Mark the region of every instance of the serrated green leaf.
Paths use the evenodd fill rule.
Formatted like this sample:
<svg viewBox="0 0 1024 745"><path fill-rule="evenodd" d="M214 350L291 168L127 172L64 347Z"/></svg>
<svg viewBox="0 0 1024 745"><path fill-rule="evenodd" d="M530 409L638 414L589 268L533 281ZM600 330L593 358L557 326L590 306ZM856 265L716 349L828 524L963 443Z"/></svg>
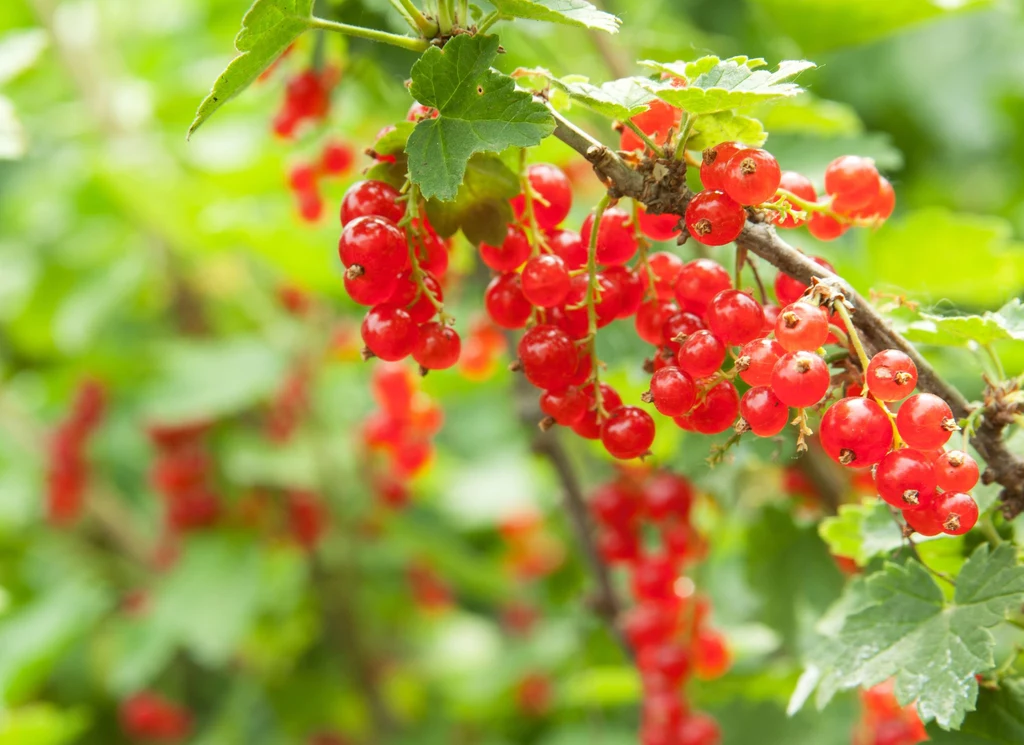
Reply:
<svg viewBox="0 0 1024 745"><path fill-rule="evenodd" d="M929 743L933 745L1018 745L1024 741L1024 681L1017 679L1003 679L996 690L983 689L978 698L977 709L966 717L960 730L954 733L947 732L934 725L928 727Z"/></svg>
<svg viewBox="0 0 1024 745"><path fill-rule="evenodd" d="M415 122L403 121L389 127L387 132L377 139L373 147L374 152L383 156L403 156L406 148L409 137L415 127Z"/></svg>
<svg viewBox="0 0 1024 745"><path fill-rule="evenodd" d="M607 118L614 119L628 119L648 109L650 103L655 97L642 86L643 78L635 77L622 78L597 85L590 84L583 76L571 76L559 79L549 75L548 82L556 90L567 94L572 101L580 104Z"/></svg>
<svg viewBox="0 0 1024 745"><path fill-rule="evenodd" d="M314 0L256 0L242 19L242 26L234 41L237 55L215 82L210 93L200 104L194 119L188 130L188 137L227 101L243 91L309 27Z"/></svg>
<svg viewBox="0 0 1024 745"><path fill-rule="evenodd" d="M500 46L497 37L460 35L453 38L443 49L431 48L413 65L411 93L418 101L439 111L438 118L419 121L409 137L407 147L410 179L419 186L424 197L450 201L456 197L470 157L476 152L499 152L509 147L529 147L537 144L554 130L554 120L543 104L534 101L530 93L516 90L514 80L489 68Z"/></svg>
<svg viewBox="0 0 1024 745"><path fill-rule="evenodd" d="M687 142L687 149L702 150L726 141L736 141L752 147L758 147L764 144L768 136L763 125L757 119L736 114L732 110L698 116L694 125L694 135Z"/></svg>
<svg viewBox="0 0 1024 745"><path fill-rule="evenodd" d="M688 82L707 72L712 70L723 61L717 56L710 55L691 61L679 61L666 63L652 60L641 60L638 64L660 74L662 76L669 76L682 79ZM766 62L763 58L750 58L746 56L729 57L725 62L754 69L765 66Z"/></svg>
<svg viewBox="0 0 1024 745"><path fill-rule="evenodd" d="M442 237L450 237L461 229L468 240L475 244L486 242L492 245L500 245L505 238L507 225L514 217L510 202L520 191L519 177L508 168L498 155L489 153L479 153L470 158L464 180L455 199L449 202L432 199L427 202L426 211L430 223Z"/></svg>
<svg viewBox="0 0 1024 745"><path fill-rule="evenodd" d="M877 499L860 504L848 504L840 505L838 515L825 518L819 525L819 533L833 554L854 559L859 566L864 566L875 556L888 554L902 545L901 531L894 521L885 505Z"/></svg>
<svg viewBox="0 0 1024 745"><path fill-rule="evenodd" d="M971 342L984 345L999 341L1010 340L1024 341L1024 306L1018 298L1014 298L996 312L987 312L982 315L958 316L941 316L925 313L919 314L918 320L900 323L903 335L911 341L944 346L964 346Z"/></svg>
<svg viewBox="0 0 1024 745"><path fill-rule="evenodd" d="M842 611L831 611L829 624L822 628L825 637L810 656L806 671L791 704L791 711L817 687L816 701L820 709L837 691L860 686L870 687L895 676L897 698L903 706L914 701L923 720L934 720L944 729L958 727L973 706L978 690L975 674L994 668L994 640L990 629L1024 601L1024 568L1017 564L1015 548L1005 543L991 552L985 543L975 551L960 571L952 600L947 600L942 590L919 562L911 560L905 565L889 564L852 588L853 597L839 600Z"/></svg>
<svg viewBox="0 0 1024 745"><path fill-rule="evenodd" d="M34 65L36 61L48 45L48 35L43 29L22 29L7 33L0 38L0 85L3 85Z"/></svg>
<svg viewBox="0 0 1024 745"><path fill-rule="evenodd" d="M492 0L492 3L502 15L519 18L561 24L605 31L612 34L617 33L622 21L614 15L600 10L585 0Z"/></svg>
<svg viewBox="0 0 1024 745"><path fill-rule="evenodd" d="M744 58L720 61L715 58L708 58L708 62L698 61L700 73L689 79L687 87L674 87L670 81L644 81L645 87L662 100L694 114L704 114L728 110L796 95L802 92L802 88L790 80L801 72L815 67L814 63L804 60L793 60L783 61L775 72L755 69L752 62ZM706 70L711 59L715 60L714 65Z"/></svg>

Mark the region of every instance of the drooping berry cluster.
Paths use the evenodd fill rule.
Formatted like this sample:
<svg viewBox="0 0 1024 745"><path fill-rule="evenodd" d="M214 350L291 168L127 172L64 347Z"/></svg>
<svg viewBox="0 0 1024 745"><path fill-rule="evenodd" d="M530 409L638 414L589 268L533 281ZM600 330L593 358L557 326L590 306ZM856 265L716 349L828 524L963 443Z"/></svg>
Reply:
<svg viewBox="0 0 1024 745"><path fill-rule="evenodd" d="M206 421L181 424L160 424L150 426L146 431L156 451L156 458L151 467L150 481L153 487L164 499L165 530L169 539L181 533L202 529L216 524L221 515L221 503L211 483L214 465L206 444L206 436L210 426Z"/></svg>
<svg viewBox="0 0 1024 745"><path fill-rule="evenodd" d="M914 705L901 707L898 702L894 693L894 684L892 680L860 692L862 710L860 719L856 726L853 737L853 745L916 745L925 741L929 738Z"/></svg>
<svg viewBox="0 0 1024 745"><path fill-rule="evenodd" d="M448 245L438 237L425 218L417 217L419 207L415 198L408 198L404 208L396 189L382 181L363 181L355 184L347 191L341 206L342 234L339 243L339 255L346 269L344 284L350 298L363 305L372 306L364 318L361 330L367 356L374 356L386 361L396 361L411 356L425 370L450 368L460 359L461 337L449 324L443 310L443 282L448 266Z"/></svg>
<svg viewBox="0 0 1024 745"><path fill-rule="evenodd" d="M427 466L433 454L432 438L440 429L443 423L443 412L436 402L419 389L417 378L408 367L400 364L377 365L373 372L371 387L373 396L379 408L364 421L362 436L365 444L371 452L380 455L386 464L375 472L374 483L376 494L383 505L396 508L404 506L409 500L408 482Z"/></svg>
<svg viewBox="0 0 1024 745"><path fill-rule="evenodd" d="M597 542L605 561L622 566L629 572L636 605L627 611L622 623L623 632L634 650L644 686L642 745L715 745L721 741L717 723L705 714L689 711L682 691L693 674L702 679L713 679L725 673L731 660L724 638L708 624L709 601L695 593L694 582L683 573L688 565L700 560L705 550L703 540L689 521L695 493L685 478L667 471L623 471L617 479L600 487L591 497L590 508L599 527ZM659 537L657 548L643 544L644 524L651 526Z"/></svg>
<svg viewBox="0 0 1024 745"><path fill-rule="evenodd" d="M321 192L321 182L325 179L344 177L350 170L354 162L355 152L351 145L340 140L331 140L324 143L317 159L311 162L307 161L296 162L289 168L287 176L289 187L294 197L297 210L301 218L308 222L317 222L323 214L324 201Z"/></svg>
<svg viewBox="0 0 1024 745"><path fill-rule="evenodd" d="M192 731L192 716L187 709L154 692L144 691L133 695L120 703L119 716L122 729L129 738L145 741L171 743L184 741Z"/></svg>
<svg viewBox="0 0 1024 745"><path fill-rule="evenodd" d="M312 125L324 120L330 110L330 93L340 79L340 71L331 65L321 69L307 68L292 76L286 83L285 96L280 109L273 119L273 132L280 137L290 139L300 133L305 126Z"/></svg>
<svg viewBox="0 0 1024 745"><path fill-rule="evenodd" d="M300 361L286 377L282 385L270 403L266 416L265 429L267 437L274 442L283 443L291 438L307 410L311 369L307 363Z"/></svg>
<svg viewBox="0 0 1024 745"><path fill-rule="evenodd" d="M102 420L106 404L106 393L102 384L93 380L86 380L78 385L68 416L53 432L49 445L47 471L46 514L53 525L65 525L75 520L81 513L85 492L89 477L89 466L86 454L87 442Z"/></svg>

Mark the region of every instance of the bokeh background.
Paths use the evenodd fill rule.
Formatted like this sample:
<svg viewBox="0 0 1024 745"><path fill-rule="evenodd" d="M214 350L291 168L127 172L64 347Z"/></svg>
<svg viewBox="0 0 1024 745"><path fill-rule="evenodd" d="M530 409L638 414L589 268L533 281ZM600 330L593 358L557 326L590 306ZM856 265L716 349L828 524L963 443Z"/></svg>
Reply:
<svg viewBox="0 0 1024 745"><path fill-rule="evenodd" d="M340 195L371 161L361 154L384 124L402 119L411 102L403 84L414 55L364 42L307 35L270 80L252 87L185 142L196 105L229 59L245 0L178 0L165 4L115 0L5 0L0 6L0 372L0 745L123 744L117 705L135 691L156 690L187 704L196 722L189 742L205 745L304 743L317 733L334 733L353 743L611 745L636 742L638 681L583 600L589 585L559 507L560 489L550 466L530 453L531 427L521 421L502 352L471 369L429 375L420 388L445 414L430 462L408 485L408 505L395 509L381 493L380 466L365 454L364 424L373 411L369 366L358 361L358 309L344 295L336 252ZM897 212L889 225L822 245L800 230L791 237L804 251L825 256L862 291L904 297L940 314L994 310L1024 289L1024 10L1013 0L748 0L603 2L625 21L620 35L599 40L581 30L522 22L502 25L503 67L543 66L560 75L583 72L598 81L637 71L631 60L746 55L818 62L800 81L811 93L758 112L771 136L766 145L786 167L819 178L829 160L848 152L872 156L897 187ZM795 509L787 443L742 444L714 471L704 464L712 441L662 426L654 459L687 474L703 493L697 514L711 551L693 577L727 636L735 663L729 674L692 694L723 721L726 743L848 744L857 714L855 696L789 720L783 713L811 627L843 584L813 526L818 502ZM149 474L155 456L145 428L156 421L215 421L206 441L223 518L211 529L171 539ZM80 526L55 528L45 518L51 437L86 379L102 380L108 401L103 422L90 440L88 505ZM270 132L286 79L317 55L343 70L327 121L288 142ZM351 145L358 158L347 177L323 183L325 215L314 224L300 219L285 174L291 164L314 156L328 137ZM600 343L611 381L632 399L646 388L640 363L647 352L630 328L612 327ZM542 516L538 551L551 563L542 578L526 580L500 528L526 513ZM461 332L479 315L482 283L470 249L460 243L451 257L460 288L451 296ZM928 355L970 398L979 395L987 358L968 348L928 348ZM281 506L296 492L313 493L326 507L326 535L309 551ZM598 198L597 183L566 148L554 142L534 156L564 165L577 181L574 227ZM403 31L385 0L350 0L321 7L338 20ZM588 489L613 473L597 448L565 438ZM509 635L503 615L514 601L536 609L541 618L526 636ZM267 436L266 421L293 404L298 422L284 441ZM1008 374L1024 370L1023 345L1003 341L996 349ZM615 139L606 125L577 110L569 115L610 143ZM282 303L282 290L310 306L297 314Z"/></svg>

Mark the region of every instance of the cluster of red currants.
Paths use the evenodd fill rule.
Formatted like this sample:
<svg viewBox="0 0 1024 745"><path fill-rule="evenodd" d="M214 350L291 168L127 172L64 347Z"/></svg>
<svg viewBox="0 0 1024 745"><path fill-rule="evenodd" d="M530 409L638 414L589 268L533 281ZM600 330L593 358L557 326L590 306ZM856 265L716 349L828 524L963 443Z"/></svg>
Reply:
<svg viewBox="0 0 1024 745"><path fill-rule="evenodd" d="M766 150L746 147L736 142L724 142L704 151L699 177L705 190L692 197L683 219L691 236L705 245L720 246L738 238L747 220L747 208L763 211L780 228L794 228L806 222L809 232L820 240L832 240L842 235L852 225L878 225L889 217L895 207L895 193L891 185L879 172L871 159L851 155L841 156L830 163L825 172L825 197L820 200L811 180L795 171L782 171L776 159Z"/></svg>
<svg viewBox="0 0 1024 745"><path fill-rule="evenodd" d="M172 743L182 741L189 737L193 727L192 717L187 709L154 692L145 691L134 694L120 703L119 716L122 729L128 737L144 741Z"/></svg>
<svg viewBox="0 0 1024 745"><path fill-rule="evenodd" d="M55 429L49 444L47 475L46 510L49 521L55 525L65 525L76 519L81 512L90 471L85 452L89 439L102 420L106 402L106 393L102 384L93 380L85 380L79 384L68 417Z"/></svg>
<svg viewBox="0 0 1024 745"><path fill-rule="evenodd" d="M181 533L209 527L217 522L221 514L221 502L211 486L213 464L205 440L209 425L204 422L176 425L152 425L146 431L156 450L156 458L149 473L152 487L165 499L165 526L169 538Z"/></svg>
<svg viewBox="0 0 1024 745"><path fill-rule="evenodd" d="M307 363L300 361L293 368L271 402L266 416L265 429L268 438L277 443L284 443L291 439L307 409L311 371Z"/></svg>
<svg viewBox="0 0 1024 745"><path fill-rule="evenodd" d="M872 688L860 691L862 714L854 732L853 745L915 745L926 741L928 737L924 726L913 705L902 708L897 701L894 692L894 684L891 680Z"/></svg>
<svg viewBox="0 0 1024 745"><path fill-rule="evenodd" d="M717 745L721 739L717 723L705 714L689 711L681 691L692 675L705 680L723 675L730 665L730 656L723 636L708 625L710 606L706 598L696 595L694 583L682 572L686 565L701 559L706 547L689 520L695 492L685 478L667 471L623 470L617 479L600 487L591 497L590 508L600 528L597 540L600 552L607 562L625 566L631 575L631 585L636 605L627 611L622 621L623 632L634 651L644 686L642 745ZM660 538L661 549L652 551L642 544L645 522Z"/></svg>
<svg viewBox="0 0 1024 745"><path fill-rule="evenodd" d="M308 68L291 77L286 84L285 95L281 108L275 116L272 125L274 133L282 138L291 139L307 124L313 124L325 120L330 110L331 92L340 79L340 72L336 67L328 66L321 69Z"/></svg>
<svg viewBox="0 0 1024 745"><path fill-rule="evenodd" d="M374 356L386 361L396 361L411 356L425 370L450 368L460 359L461 337L444 321L442 283L448 267L448 246L422 217L405 221L405 210L397 190L382 181L360 181L346 192L341 207L342 234L339 243L339 255L346 269L344 281L346 291L355 302L371 307L363 320L361 331L367 357Z"/></svg>
<svg viewBox="0 0 1024 745"><path fill-rule="evenodd" d="M352 167L355 157L353 147L344 141L332 140L324 144L317 160L313 162L299 162L292 165L287 174L289 187L294 197L299 216L307 222L317 222L323 214L324 201L320 189L321 180L327 178L340 178L346 175Z"/></svg>
<svg viewBox="0 0 1024 745"><path fill-rule="evenodd" d="M329 511L326 504L316 492L304 489L291 489L286 492L287 517L289 532L293 539L308 552L314 550L325 534L329 521Z"/></svg>
<svg viewBox="0 0 1024 745"><path fill-rule="evenodd" d="M443 411L437 403L419 389L417 378L408 367L400 364L382 364L374 367L371 384L372 395L379 408L363 422L362 439L370 451L382 455L387 465L377 470L373 477L376 495L382 504L396 509L405 506L409 499L408 482L422 471L428 465L433 454L432 438L441 428L444 418Z"/></svg>

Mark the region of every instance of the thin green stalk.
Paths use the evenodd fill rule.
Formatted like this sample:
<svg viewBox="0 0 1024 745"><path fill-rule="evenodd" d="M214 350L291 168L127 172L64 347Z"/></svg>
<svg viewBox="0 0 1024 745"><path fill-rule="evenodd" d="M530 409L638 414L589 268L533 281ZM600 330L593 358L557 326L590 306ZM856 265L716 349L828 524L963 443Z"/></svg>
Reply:
<svg viewBox="0 0 1024 745"><path fill-rule="evenodd" d="M692 131L696 117L690 114L687 114L680 131L677 142L674 155L675 159L678 160L685 158L686 147L686 143Z"/></svg>
<svg viewBox="0 0 1024 745"><path fill-rule="evenodd" d="M659 146L645 133L634 123L631 120L627 119L622 122L626 126L640 138L645 144L649 148L659 157L664 157L664 150Z"/></svg>
<svg viewBox="0 0 1024 745"><path fill-rule="evenodd" d="M453 0L439 0L438 7L438 26L440 34L446 36L452 32L453 28L453 19L454 13Z"/></svg>
<svg viewBox="0 0 1024 745"><path fill-rule="evenodd" d="M594 208L594 216L589 243L587 264L588 282L584 301L587 308L588 326L588 341L592 365L593 387L597 419L599 425L605 414L599 380L599 360L597 356L596 340L597 328L597 315L596 306L598 290L597 267L597 241L601 220L611 201L609 195L605 194Z"/></svg>
<svg viewBox="0 0 1024 745"><path fill-rule="evenodd" d="M384 43L416 52L424 52L429 46L429 42L424 39L417 39L412 37L341 23L320 18L314 17L308 21L310 27L322 29L381 43Z"/></svg>
<svg viewBox="0 0 1024 745"><path fill-rule="evenodd" d="M407 12L399 0L390 0L392 6L415 34L420 35L420 30L414 20Z"/></svg>
<svg viewBox="0 0 1024 745"><path fill-rule="evenodd" d="M469 0L459 0L458 16L456 20L459 25L464 28L468 27L471 19L469 9Z"/></svg>
<svg viewBox="0 0 1024 745"><path fill-rule="evenodd" d="M413 22L415 31L425 38L433 38L437 33L438 29L436 24L427 19L415 4L410 0L391 0L392 4Z"/></svg>
<svg viewBox="0 0 1024 745"><path fill-rule="evenodd" d="M988 356L993 366L999 381L1002 381L1006 379L1006 374L1000 359L996 353L992 343L983 344L983 348Z"/></svg>
<svg viewBox="0 0 1024 745"><path fill-rule="evenodd" d="M850 341L857 355L863 371L866 373L869 363L869 359L857 332L853 324L851 316L845 306L842 302L836 302L835 307L837 313L843 321L848 333Z"/></svg>
<svg viewBox="0 0 1024 745"><path fill-rule="evenodd" d="M497 22L503 19L499 11L493 11L482 18L477 27L477 34L483 34L488 30Z"/></svg>

